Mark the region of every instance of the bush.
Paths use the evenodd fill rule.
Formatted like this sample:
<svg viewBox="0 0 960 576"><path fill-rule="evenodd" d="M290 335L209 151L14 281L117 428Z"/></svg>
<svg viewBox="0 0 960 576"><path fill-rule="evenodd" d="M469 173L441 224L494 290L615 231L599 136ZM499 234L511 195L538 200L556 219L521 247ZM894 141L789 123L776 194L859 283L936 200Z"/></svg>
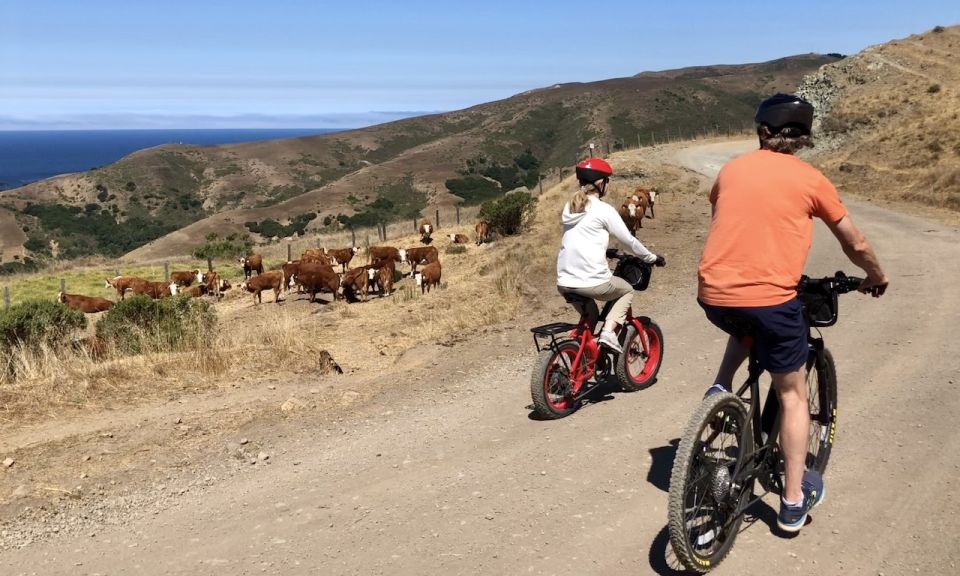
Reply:
<svg viewBox="0 0 960 576"><path fill-rule="evenodd" d="M459 244L449 244L444 251L448 254L462 254L467 252L466 246Z"/></svg>
<svg viewBox="0 0 960 576"><path fill-rule="evenodd" d="M530 222L533 216L537 200L528 192L515 192L495 201L486 202L482 206L479 214L480 218L488 222L491 230L502 235L512 235L520 233Z"/></svg>
<svg viewBox="0 0 960 576"><path fill-rule="evenodd" d="M935 83L931 85L927 88L927 92L931 94L939 93L941 91L941 87L940 85Z"/></svg>
<svg viewBox="0 0 960 576"><path fill-rule="evenodd" d="M449 179L445 182L445 186L450 193L463 199L465 205L475 205L499 196L502 192L501 188L494 182L479 176L470 175L463 178Z"/></svg>
<svg viewBox="0 0 960 576"><path fill-rule="evenodd" d="M193 252L194 257L202 260L207 258L214 259L232 259L249 253L253 245L252 239L246 234L242 235L232 234L223 239L219 238L218 234L211 233L206 237L207 243Z"/></svg>
<svg viewBox="0 0 960 576"><path fill-rule="evenodd" d="M17 346L34 348L43 343L53 346L63 345L75 331L85 329L87 325L87 321L83 313L69 308L54 300L33 300L14 305L6 310L0 311L0 350L8 351Z"/></svg>
<svg viewBox="0 0 960 576"><path fill-rule="evenodd" d="M207 300L181 296L154 300L144 296L133 296L117 303L103 316L96 326L97 337L112 344L113 348L124 354L136 354L147 352L182 351L204 347L216 331L216 314Z"/></svg>

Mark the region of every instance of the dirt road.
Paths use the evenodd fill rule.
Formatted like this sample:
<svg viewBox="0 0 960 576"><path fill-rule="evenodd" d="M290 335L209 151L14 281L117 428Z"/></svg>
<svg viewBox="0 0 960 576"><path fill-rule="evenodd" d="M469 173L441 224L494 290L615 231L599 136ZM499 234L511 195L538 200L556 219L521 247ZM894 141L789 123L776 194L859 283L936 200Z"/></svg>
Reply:
<svg viewBox="0 0 960 576"><path fill-rule="evenodd" d="M671 574L675 564L666 541L666 491L676 442L722 354L723 336L709 326L696 305L692 264L670 260L666 274L688 274L684 288L658 294L656 274L650 290L635 299L635 306L657 319L665 333L666 357L656 386L633 395L612 391L562 421L544 422L529 418L529 371L534 355L527 328L539 321L571 316L560 303L453 347L424 348L412 369L401 373L405 386L385 389L377 399L337 421L314 425L306 415L290 417L281 426L250 431L250 440L264 451L257 465L236 461L224 449L221 469L159 507L142 510L117 526L101 525L0 553L0 574L393 574ZM960 410L957 327L960 323L960 234L955 229L848 200L852 214L874 244L892 280L890 292L879 301L855 294L841 298L839 325L823 330L837 361L840 387L838 438L827 474L827 498L797 539L784 540L773 535L775 496L754 524L746 527L717 574L956 574L960 569L960 523L955 504L960 495L960 429L952 422ZM712 177L722 160L753 146L751 142L699 147L668 158ZM854 271L820 223L807 271L821 276L840 269ZM673 209L666 200L656 213ZM646 234L656 235L657 219Z"/></svg>

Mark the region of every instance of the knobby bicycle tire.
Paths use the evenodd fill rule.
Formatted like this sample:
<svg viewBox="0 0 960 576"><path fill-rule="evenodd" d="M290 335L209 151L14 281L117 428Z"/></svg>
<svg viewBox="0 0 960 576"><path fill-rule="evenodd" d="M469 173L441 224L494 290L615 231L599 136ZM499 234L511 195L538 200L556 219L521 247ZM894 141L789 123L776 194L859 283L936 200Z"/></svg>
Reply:
<svg viewBox="0 0 960 576"><path fill-rule="evenodd" d="M618 357L615 364L615 372L619 383L623 390L630 392L641 390L648 387L654 382L662 364L664 348L662 331L656 323L652 321L644 327L650 351L649 356L643 359L644 365L635 371L630 365L631 358L641 359L643 351L638 332L632 323L627 324L623 346L623 351Z"/></svg>
<svg viewBox="0 0 960 576"><path fill-rule="evenodd" d="M721 562L732 547L743 519L742 511L734 516L728 510L738 510L741 504L729 490L723 505L717 504L716 493L724 491L718 487L718 480L722 480L722 468L729 470L740 468L742 459L753 452L752 434L739 434L749 426L746 407L739 397L728 392L709 396L700 405L689 421L676 452L669 488L668 523L671 544L676 555L686 568L704 574ZM737 437L737 444L742 440L748 445L736 447L736 455L727 454L729 448L711 451L703 446L702 434L714 435L716 426L710 426L717 418L723 431L729 427L729 434ZM703 531L705 524L688 528L688 523L697 524L699 512L710 511L712 505L714 513L724 517L718 528ZM736 492L746 499L753 491L749 489L742 489Z"/></svg>
<svg viewBox="0 0 960 576"><path fill-rule="evenodd" d="M579 402L569 392L569 367L579 349L579 345L577 341L570 339L557 340L555 348L547 348L541 351L537 359L531 374L531 394L536 413L546 419L557 419L565 417L577 409ZM559 357L560 353L567 355L566 363Z"/></svg>
<svg viewBox="0 0 960 576"><path fill-rule="evenodd" d="M824 348L821 354L813 353L815 357L812 367L807 376L808 400L811 418L806 467L812 470L817 470L822 476L826 469L835 439L837 420L837 399L838 395L835 363L832 355L828 349ZM824 387L826 400L829 404L825 406L821 405L818 391L821 386ZM825 422L818 420L818 416L822 410Z"/></svg>

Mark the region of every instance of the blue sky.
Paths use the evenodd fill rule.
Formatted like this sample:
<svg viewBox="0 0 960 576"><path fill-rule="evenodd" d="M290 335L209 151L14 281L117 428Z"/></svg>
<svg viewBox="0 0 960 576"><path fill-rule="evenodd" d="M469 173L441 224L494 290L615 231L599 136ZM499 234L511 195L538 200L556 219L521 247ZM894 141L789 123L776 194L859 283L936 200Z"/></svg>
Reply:
<svg viewBox="0 0 960 576"><path fill-rule="evenodd" d="M807 52L852 54L872 45L944 25L960 24L960 2L953 0L808 2L710 1L529 2L489 0L482 2L372 1L226 0L0 0L0 129L62 128L339 127L366 125L420 112L460 109L555 83L598 80L684 66L754 62Z"/></svg>

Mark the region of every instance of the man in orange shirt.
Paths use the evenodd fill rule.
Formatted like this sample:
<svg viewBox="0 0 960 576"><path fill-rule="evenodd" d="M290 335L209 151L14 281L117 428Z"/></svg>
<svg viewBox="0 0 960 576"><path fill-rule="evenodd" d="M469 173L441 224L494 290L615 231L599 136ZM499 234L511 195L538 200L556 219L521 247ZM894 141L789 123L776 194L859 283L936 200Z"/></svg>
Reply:
<svg viewBox="0 0 960 576"><path fill-rule="evenodd" d="M778 94L761 103L755 117L761 149L731 160L721 169L710 193L713 219L700 262L698 300L711 322L726 331L731 330L725 319L730 313L749 318L757 330L754 336L760 366L770 372L782 408L780 442L785 462L785 480L777 526L788 532L800 531L810 509L822 500L823 485L818 473L804 471L810 422L805 377L808 332L796 291L812 241L813 215L823 220L834 234L848 258L867 273L860 290L880 297L888 283L872 248L852 220L831 182L817 169L792 155L799 148L811 146L812 105L795 95ZM731 391L734 374L750 353L732 332L716 378L707 394Z"/></svg>

